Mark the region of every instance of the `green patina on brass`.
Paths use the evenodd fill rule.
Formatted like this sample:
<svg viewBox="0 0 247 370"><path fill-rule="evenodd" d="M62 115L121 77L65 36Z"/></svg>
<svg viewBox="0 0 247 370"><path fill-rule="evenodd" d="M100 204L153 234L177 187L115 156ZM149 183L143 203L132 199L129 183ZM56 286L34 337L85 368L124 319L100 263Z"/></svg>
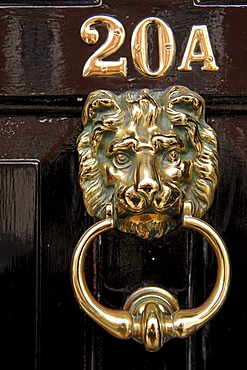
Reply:
<svg viewBox="0 0 247 370"><path fill-rule="evenodd" d="M100 219L105 219L106 206L107 202L112 202L114 206L115 218L115 227L124 232L133 233L142 238L160 237L175 228L181 221L184 200L191 200L193 207L193 216L202 217L212 204L214 194L218 181L218 164L217 141L215 132L205 121L205 103L202 97L196 93L183 86L172 86L163 91L156 91L145 89L137 91L130 91L117 95L107 90L98 90L90 93L84 106L82 121L85 128L78 139L78 148L80 168L79 179L83 193L85 206L88 213Z"/></svg>

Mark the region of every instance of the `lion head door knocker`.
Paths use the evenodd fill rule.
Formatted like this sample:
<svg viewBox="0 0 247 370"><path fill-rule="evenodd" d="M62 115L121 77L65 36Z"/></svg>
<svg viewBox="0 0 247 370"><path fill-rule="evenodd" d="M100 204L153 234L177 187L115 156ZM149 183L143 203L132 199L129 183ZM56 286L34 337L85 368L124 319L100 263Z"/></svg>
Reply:
<svg viewBox="0 0 247 370"><path fill-rule="evenodd" d="M150 90L132 91L117 95L109 91L99 90L90 93L84 106L83 115L84 130L78 139L78 148L80 169L79 180L83 193L85 206L88 213L100 219L83 234L76 246L72 260L72 282L76 298L83 309L93 320L115 337L123 339L133 338L144 345L148 351L158 351L165 342L174 337L185 338L199 329L216 314L224 302L228 291L230 278L230 264L226 247L218 233L204 221L200 219L211 206L218 180L218 164L217 139L214 131L205 121L205 102L201 96L183 86L173 86L164 91L154 91ZM168 291L157 287L147 287L138 289L127 300L122 310L114 310L101 305L91 294L86 283L84 271L84 263L88 247L96 236L115 227L123 232L136 234L140 238L160 238L177 227L181 223L183 227L195 229L205 237L214 250L217 260L218 268L215 286L207 300L199 307L191 309L180 309L178 302Z"/></svg>

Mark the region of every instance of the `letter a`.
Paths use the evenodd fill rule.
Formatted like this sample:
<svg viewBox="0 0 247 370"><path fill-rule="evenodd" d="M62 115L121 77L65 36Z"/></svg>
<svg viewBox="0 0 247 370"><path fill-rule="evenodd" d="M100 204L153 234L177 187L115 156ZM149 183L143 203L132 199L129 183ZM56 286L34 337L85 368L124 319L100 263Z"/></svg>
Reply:
<svg viewBox="0 0 247 370"><path fill-rule="evenodd" d="M192 71L192 67L189 65L193 62L202 62L203 64L201 70L210 71L217 71L218 69L217 64L216 66L215 60L211 46L208 31L206 25L199 25L197 26L193 26L190 35L181 65L178 68L178 70L183 71Z"/></svg>

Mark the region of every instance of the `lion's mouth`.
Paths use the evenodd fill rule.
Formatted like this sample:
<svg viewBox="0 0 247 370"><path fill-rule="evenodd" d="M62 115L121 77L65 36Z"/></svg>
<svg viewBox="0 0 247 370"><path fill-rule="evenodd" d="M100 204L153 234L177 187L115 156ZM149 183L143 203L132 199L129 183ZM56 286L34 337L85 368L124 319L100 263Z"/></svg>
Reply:
<svg viewBox="0 0 247 370"><path fill-rule="evenodd" d="M125 219L119 219L119 229L124 232L132 233L140 237L145 239L158 238L166 234L172 230L178 225L180 217L169 217L168 214L141 214L139 215L134 215L129 217Z"/></svg>
<svg viewBox="0 0 247 370"><path fill-rule="evenodd" d="M119 189L116 193L117 207L120 214L124 211L133 214L159 213L160 214L166 212L174 207L178 203L181 198L181 192L179 188L174 184L169 184L162 184L161 189L152 193L152 195L148 188L143 191L137 191L133 185L127 188L123 189Z"/></svg>

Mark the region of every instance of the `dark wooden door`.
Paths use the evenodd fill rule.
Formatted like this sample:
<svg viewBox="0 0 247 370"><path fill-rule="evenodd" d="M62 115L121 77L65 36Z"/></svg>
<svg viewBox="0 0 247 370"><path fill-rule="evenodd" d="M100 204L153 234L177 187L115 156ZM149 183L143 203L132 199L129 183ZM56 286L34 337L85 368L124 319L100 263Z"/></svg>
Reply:
<svg viewBox="0 0 247 370"><path fill-rule="evenodd" d="M22 368L27 370L76 369L109 370L113 369L148 370L215 370L227 368L238 369L245 367L246 310L244 300L246 289L247 241L247 71L246 67L247 3L243 1L183 0L170 1L162 0L104 1L90 0L73 1L53 0L33 1L11 0L0 2L0 187L0 365L3 370ZM78 162L76 140L82 130L81 113L85 99L90 91L102 88L118 93L127 90L143 88L162 89L175 84L184 85L205 97L207 121L216 131L219 143L220 179L212 207L204 218L222 235L228 248L232 269L231 287L226 303L218 314L203 328L187 339L174 339L165 344L158 353L150 353L133 340L122 341L112 337L95 324L78 306L73 293L70 277L70 267L73 250L81 234L95 221L86 214L78 181ZM202 303L211 292L215 279L215 256L200 235L180 228L163 238L147 242L114 230L103 235L101 241L94 244L87 261L87 279L92 293L106 306L121 309L128 295L141 286L154 285L166 288L177 297L182 307L194 307ZM113 59L117 60L122 56L128 57L127 77L82 77L82 68L98 46L90 46L81 40L80 29L83 22L90 17L101 14L110 16L120 21L126 31L126 38L122 47L114 54ZM171 69L161 78L147 78L136 70L130 52L131 35L137 24L149 16L161 18L172 30L176 44L176 56ZM191 71L179 71L192 25L206 25L210 36L211 44L218 67L218 71L201 71L202 63L193 62ZM105 29L101 27L99 43L104 41Z"/></svg>

